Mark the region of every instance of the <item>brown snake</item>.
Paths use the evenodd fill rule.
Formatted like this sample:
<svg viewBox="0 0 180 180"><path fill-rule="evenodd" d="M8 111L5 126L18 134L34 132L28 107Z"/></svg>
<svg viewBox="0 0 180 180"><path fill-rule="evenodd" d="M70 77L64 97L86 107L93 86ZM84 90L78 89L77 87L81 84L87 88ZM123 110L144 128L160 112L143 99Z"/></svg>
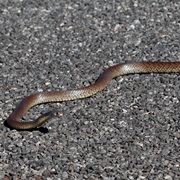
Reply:
<svg viewBox="0 0 180 180"><path fill-rule="evenodd" d="M34 121L25 122L20 120L26 113L30 108L36 105L48 102L56 102L72 100L88 97L93 95L102 90L110 83L112 79L118 76L127 74L144 73L160 73L165 72L163 73L176 72L180 72L180 62L142 62L138 63L127 63L115 65L105 70L94 84L79 89L67 91L59 92L45 92L33 94L24 98L16 108L12 114L8 117L6 121L9 126L16 129L22 129L24 130L29 129L33 129L38 127L44 123L50 118L55 115L57 115L57 113L53 112L49 112L41 116L37 119Z"/></svg>

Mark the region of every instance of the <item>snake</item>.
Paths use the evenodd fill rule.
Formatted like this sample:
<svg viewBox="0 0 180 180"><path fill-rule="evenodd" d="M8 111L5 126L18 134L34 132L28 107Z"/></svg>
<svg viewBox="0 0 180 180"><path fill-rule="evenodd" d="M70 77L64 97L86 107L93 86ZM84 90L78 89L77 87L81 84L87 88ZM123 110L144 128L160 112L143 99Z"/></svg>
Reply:
<svg viewBox="0 0 180 180"><path fill-rule="evenodd" d="M22 130L29 130L37 128L46 122L50 119L55 116L61 116L62 113L55 111L51 111L42 115L38 118L33 121L27 121L21 120L30 108L39 104L51 102L59 102L80 99L85 98L91 96L104 89L112 80L112 79L122 75L132 74L153 73L180 73L180 62L132 62L130 63L123 63L112 66L103 71L103 72L95 82L95 83L89 85L75 90L59 91L40 92L38 93L32 94L26 97L19 103L15 109L6 120L8 126L13 129Z"/></svg>

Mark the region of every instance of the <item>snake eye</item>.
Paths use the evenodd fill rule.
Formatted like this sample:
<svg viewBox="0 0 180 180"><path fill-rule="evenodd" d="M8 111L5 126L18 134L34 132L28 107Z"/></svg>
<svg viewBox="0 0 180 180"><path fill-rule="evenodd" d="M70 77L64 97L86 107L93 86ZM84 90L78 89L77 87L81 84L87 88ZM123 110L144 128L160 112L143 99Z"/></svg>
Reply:
<svg viewBox="0 0 180 180"><path fill-rule="evenodd" d="M54 111L54 116L58 116L59 117L63 116L63 113L58 111Z"/></svg>

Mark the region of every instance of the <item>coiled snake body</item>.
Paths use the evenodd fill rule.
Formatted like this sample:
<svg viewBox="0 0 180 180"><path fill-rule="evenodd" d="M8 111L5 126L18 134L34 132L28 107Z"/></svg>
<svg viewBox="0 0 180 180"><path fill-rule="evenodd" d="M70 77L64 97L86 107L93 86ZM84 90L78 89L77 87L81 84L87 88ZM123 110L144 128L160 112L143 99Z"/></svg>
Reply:
<svg viewBox="0 0 180 180"><path fill-rule="evenodd" d="M102 90L110 83L112 79L118 76L127 74L144 73L153 73L151 72L158 73L162 72L166 73L175 72L180 72L180 62L142 62L138 63L128 63L120 64L110 67L103 72L95 83L86 87L81 88L79 89L61 92L45 92L33 94L24 98L16 108L12 114L8 117L6 121L10 127L17 129L33 129L38 127L44 123L50 118L54 115L56 115L56 113L52 112L47 113L41 116L37 119L34 121L25 122L20 120L30 108L36 105L48 102L55 102L73 100L88 97L93 95Z"/></svg>

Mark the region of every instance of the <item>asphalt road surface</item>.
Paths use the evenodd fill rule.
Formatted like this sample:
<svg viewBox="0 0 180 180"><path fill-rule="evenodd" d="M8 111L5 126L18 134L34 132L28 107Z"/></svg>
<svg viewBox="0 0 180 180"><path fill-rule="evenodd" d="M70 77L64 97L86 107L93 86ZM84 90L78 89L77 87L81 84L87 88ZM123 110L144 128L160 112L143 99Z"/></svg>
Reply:
<svg viewBox="0 0 180 180"><path fill-rule="evenodd" d="M33 120L43 113L55 109L63 112L62 118L55 118L45 124L41 128L34 131L19 131L10 129L3 124L6 119L20 101L26 96L36 92L49 91L59 91L79 88L93 83L107 67L120 63L129 62L164 61L168 62L175 61L180 61L180 0L154 0L144 1L122 0L102 1L82 0L78 1L68 0L46 0L42 1L30 0L16 0L12 1L0 0L0 7L0 124L0 179L6 180L11 179L30 179L37 180L72 179L139 180L150 179L157 180L161 179L170 180L180 179L180 156L179 149L180 127L179 123L180 117L180 78L179 73L128 75L114 79L106 89L96 95L86 99L57 103L42 104L33 108L25 115L24 120L28 121Z"/></svg>

